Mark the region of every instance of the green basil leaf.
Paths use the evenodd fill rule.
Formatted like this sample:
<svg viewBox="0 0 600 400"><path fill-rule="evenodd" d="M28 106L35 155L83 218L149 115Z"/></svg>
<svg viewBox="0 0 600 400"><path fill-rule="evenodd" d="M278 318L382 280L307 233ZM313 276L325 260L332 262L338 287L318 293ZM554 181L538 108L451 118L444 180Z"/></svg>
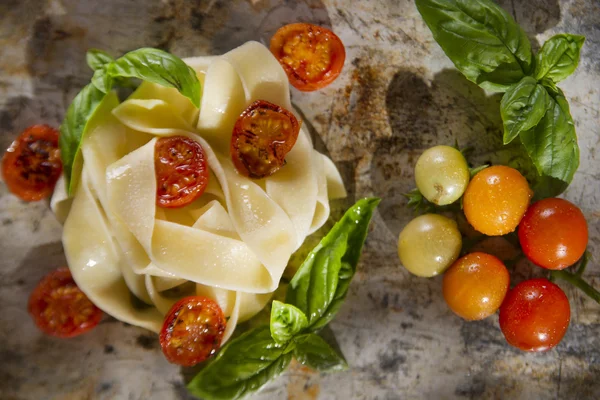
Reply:
<svg viewBox="0 0 600 400"><path fill-rule="evenodd" d="M296 306L307 316L311 332L319 329L328 323L336 314L345 298L351 280L354 275L367 233L370 220L373 212L380 201L377 197L360 200L346 212L330 231L310 253L289 284L286 303Z"/></svg>
<svg viewBox="0 0 600 400"><path fill-rule="evenodd" d="M286 304L276 300L275 299L272 303L270 326L271 335L275 341L282 343L286 343L292 339L297 334L308 326L308 321L306 315L296 307L290 304Z"/></svg>
<svg viewBox="0 0 600 400"><path fill-rule="evenodd" d="M59 147L61 152L61 158L66 180L67 191L69 195L73 192L75 179L74 172L74 165L80 149L81 141L87 126L102 101L106 95L91 84L87 84L82 90L74 99L67 111L66 117L60 127Z"/></svg>
<svg viewBox="0 0 600 400"><path fill-rule="evenodd" d="M557 94L550 93L548 106L545 114L536 127L520 133L520 139L540 175L553 177L569 184L572 180L573 176L579 165L579 149L574 124L570 112L568 102L559 88Z"/></svg>
<svg viewBox="0 0 600 400"><path fill-rule="evenodd" d="M294 356L300 363L320 372L330 372L348 370L348 365L344 357L333 349L323 338L316 334L310 333L293 338L296 343L294 351Z"/></svg>
<svg viewBox="0 0 600 400"><path fill-rule="evenodd" d="M214 359L191 380L187 387L191 394L207 400L221 400L238 399L259 389L271 379L281 374L289 364L292 358L291 348L289 344L279 344L272 338L268 325L247 332L226 344Z"/></svg>
<svg viewBox="0 0 600 400"><path fill-rule="evenodd" d="M550 79L555 83L558 83L573 73L579 64L580 52L585 40L584 36L569 34L558 34L546 41L540 51L536 56L536 63L534 76L537 80L541 80L545 78Z"/></svg>
<svg viewBox="0 0 600 400"><path fill-rule="evenodd" d="M176 88L180 93L189 98L192 103L198 108L200 104L200 84L195 71L179 58L161 50L150 48L142 48L128 53L111 63L106 67L109 75L114 78L119 77L128 77L137 78L164 86L169 87Z"/></svg>
<svg viewBox="0 0 600 400"><path fill-rule="evenodd" d="M92 70L96 71L102 68L107 64L115 60L106 52L98 49L89 49L86 54L86 61L88 65Z"/></svg>
<svg viewBox="0 0 600 400"><path fill-rule="evenodd" d="M459 70L470 80L485 89L499 92L503 92L530 72L533 57L530 43L525 33L509 14L491 0L416 0L417 7L437 42Z"/></svg>
<svg viewBox="0 0 600 400"><path fill-rule="evenodd" d="M520 132L528 130L536 126L544 116L550 100L550 96L544 87L538 83L533 77L528 76L523 78L520 82L510 87L507 92L503 95L501 102L501 112L504 128L504 144L508 144L518 136Z"/></svg>
<svg viewBox="0 0 600 400"><path fill-rule="evenodd" d="M107 73L107 67L102 68L98 69L94 72L93 78L92 76L91 82L96 88L104 93L108 93L112 88L114 79Z"/></svg>

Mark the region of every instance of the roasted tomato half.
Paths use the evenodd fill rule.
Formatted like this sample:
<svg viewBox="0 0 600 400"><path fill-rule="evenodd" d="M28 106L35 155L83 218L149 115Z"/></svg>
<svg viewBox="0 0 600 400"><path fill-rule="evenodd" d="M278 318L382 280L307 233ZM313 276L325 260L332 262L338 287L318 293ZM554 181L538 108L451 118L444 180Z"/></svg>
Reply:
<svg viewBox="0 0 600 400"><path fill-rule="evenodd" d="M160 207L169 208L175 208L182 207L196 200L205 191L209 178L209 170L205 153L201 145L197 142L189 138L181 136L176 136L158 139L155 146L155 166L157 185L157 203Z"/></svg>
<svg viewBox="0 0 600 400"><path fill-rule="evenodd" d="M324 87L331 83L339 76L345 61L345 48L339 37L327 28L305 23L295 23L284 26L277 31L270 42L270 50L278 60L284 69L292 85L302 91L313 91Z"/></svg>
<svg viewBox="0 0 600 400"><path fill-rule="evenodd" d="M267 177L273 174L285 164L285 157L295 144L300 130L300 125L293 113L281 107L263 100L259 100L252 104L238 117L233 131L230 149L232 160L238 172L245 176L258 179Z"/></svg>
<svg viewBox="0 0 600 400"><path fill-rule="evenodd" d="M28 310L38 328L48 335L64 338L74 337L83 334L95 327L100 321L102 317L102 311L94 305L78 287L73 279L69 269L65 267L54 271L45 276L30 295L28 306Z"/></svg>
<svg viewBox="0 0 600 400"><path fill-rule="evenodd" d="M28 128L13 142L4 155L2 161L2 174L5 182L11 192L25 201L37 201L48 197L52 192L62 170L58 140L59 134L57 130L47 125L35 125Z"/></svg>
<svg viewBox="0 0 600 400"><path fill-rule="evenodd" d="M184 366L193 366L213 356L220 347L226 327L226 319L219 305L212 299L200 296L191 296L182 299L175 304L166 316L160 335L160 342L163 353L169 362Z"/></svg>

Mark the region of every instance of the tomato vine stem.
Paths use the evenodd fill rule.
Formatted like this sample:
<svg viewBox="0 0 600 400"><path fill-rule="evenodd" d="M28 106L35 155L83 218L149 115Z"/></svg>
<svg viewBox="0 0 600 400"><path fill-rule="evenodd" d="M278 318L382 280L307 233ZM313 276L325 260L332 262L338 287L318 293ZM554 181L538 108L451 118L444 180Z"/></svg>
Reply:
<svg viewBox="0 0 600 400"><path fill-rule="evenodd" d="M600 291L597 290L584 280L581 276L585 270L591 258L590 252L586 250L579 263L577 270L573 273L563 270L550 271L550 279L553 281L557 279L560 279L569 283L581 290L587 295L595 301L600 304Z"/></svg>

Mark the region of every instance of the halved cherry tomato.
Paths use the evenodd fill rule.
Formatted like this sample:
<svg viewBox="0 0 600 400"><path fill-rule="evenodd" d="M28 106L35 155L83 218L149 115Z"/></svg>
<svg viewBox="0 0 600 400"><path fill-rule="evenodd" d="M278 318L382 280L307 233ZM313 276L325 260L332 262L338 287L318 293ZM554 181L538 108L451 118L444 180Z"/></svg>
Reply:
<svg viewBox="0 0 600 400"><path fill-rule="evenodd" d="M157 203L160 207L169 208L175 208L182 207L192 202L201 196L208 184L209 174L205 152L199 143L189 138L181 136L175 136L158 139L155 146L155 165L157 184Z"/></svg>
<svg viewBox="0 0 600 400"><path fill-rule="evenodd" d="M163 353L169 362L184 366L193 366L211 357L220 347L226 326L226 319L219 305L212 299L200 296L191 296L182 299L173 305L166 317L160 335L160 342Z"/></svg>
<svg viewBox="0 0 600 400"><path fill-rule="evenodd" d="M339 76L345 61L345 48L339 37L329 29L306 23L296 23L283 26L277 31L270 42L270 49L283 67L292 85L302 91L313 91L324 87L331 83Z"/></svg>
<svg viewBox="0 0 600 400"><path fill-rule="evenodd" d="M238 172L245 176L260 179L271 175L281 168L285 163L285 157L295 144L300 130L300 125L293 113L281 107L263 100L258 100L249 106L237 119L232 136L230 150L233 162Z"/></svg>
<svg viewBox="0 0 600 400"><path fill-rule="evenodd" d="M37 201L48 197L52 192L62 170L58 140L59 134L57 130L47 125L35 125L26 129L11 145L7 150L2 160L2 174L5 182L11 192L25 201Z"/></svg>
<svg viewBox="0 0 600 400"><path fill-rule="evenodd" d="M56 270L45 276L30 295L28 306L28 310L38 328L48 335L64 338L69 338L83 334L95 327L100 321L102 317L102 311L94 305L78 287L74 281L69 269L65 267Z"/></svg>
<svg viewBox="0 0 600 400"><path fill-rule="evenodd" d="M584 215L578 207L566 200L558 198L549 198L538 201L529 207L519 226L518 233L520 243L524 253L532 262L541 267L553 270L560 270L572 265L583 256L588 242L588 229Z"/></svg>
<svg viewBox="0 0 600 400"><path fill-rule="evenodd" d="M508 271L502 262L494 256L480 252L474 252L459 259L445 272L443 280L443 295L450 309L465 320L480 320L486 318L496 312L501 305L509 287L510 276Z"/></svg>
<svg viewBox="0 0 600 400"><path fill-rule="evenodd" d="M570 320L570 305L567 297L560 287L544 278L538 278L521 282L509 291L500 309L499 321L501 329L508 343L524 351L543 351L551 349L559 343L567 331Z"/></svg>

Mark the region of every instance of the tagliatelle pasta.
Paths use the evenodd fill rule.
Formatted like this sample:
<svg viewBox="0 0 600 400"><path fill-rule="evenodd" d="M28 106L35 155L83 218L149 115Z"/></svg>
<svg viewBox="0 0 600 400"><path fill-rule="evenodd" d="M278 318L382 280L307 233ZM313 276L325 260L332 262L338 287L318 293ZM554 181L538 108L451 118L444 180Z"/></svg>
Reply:
<svg viewBox="0 0 600 400"><path fill-rule="evenodd" d="M220 57L201 57L185 60L196 72L203 88L200 110L176 90L145 82L122 104L113 93L106 96L90 123L81 147L83 160L82 176L73 199L66 199L63 182L59 182L51 205L58 218L64 221L63 243L70 269L77 284L96 305L115 318L158 332L169 309L182 295L196 294L210 297L219 304L228 320L224 340L230 337L237 323L249 319L263 308L276 288L292 253L299 248L307 236L324 224L329 214L329 199L346 196L340 175L331 160L313 149L310 137L303 129L286 159L286 165L270 177L260 180L253 180L237 173L229 155L232 130L237 118L248 105L257 100L266 100L292 111L287 76L268 50L259 43L250 42ZM176 209L156 207L155 144L159 137L184 136L199 142L205 152L210 173L208 187L199 198L187 206ZM132 302L132 294L151 307L137 309Z"/></svg>

